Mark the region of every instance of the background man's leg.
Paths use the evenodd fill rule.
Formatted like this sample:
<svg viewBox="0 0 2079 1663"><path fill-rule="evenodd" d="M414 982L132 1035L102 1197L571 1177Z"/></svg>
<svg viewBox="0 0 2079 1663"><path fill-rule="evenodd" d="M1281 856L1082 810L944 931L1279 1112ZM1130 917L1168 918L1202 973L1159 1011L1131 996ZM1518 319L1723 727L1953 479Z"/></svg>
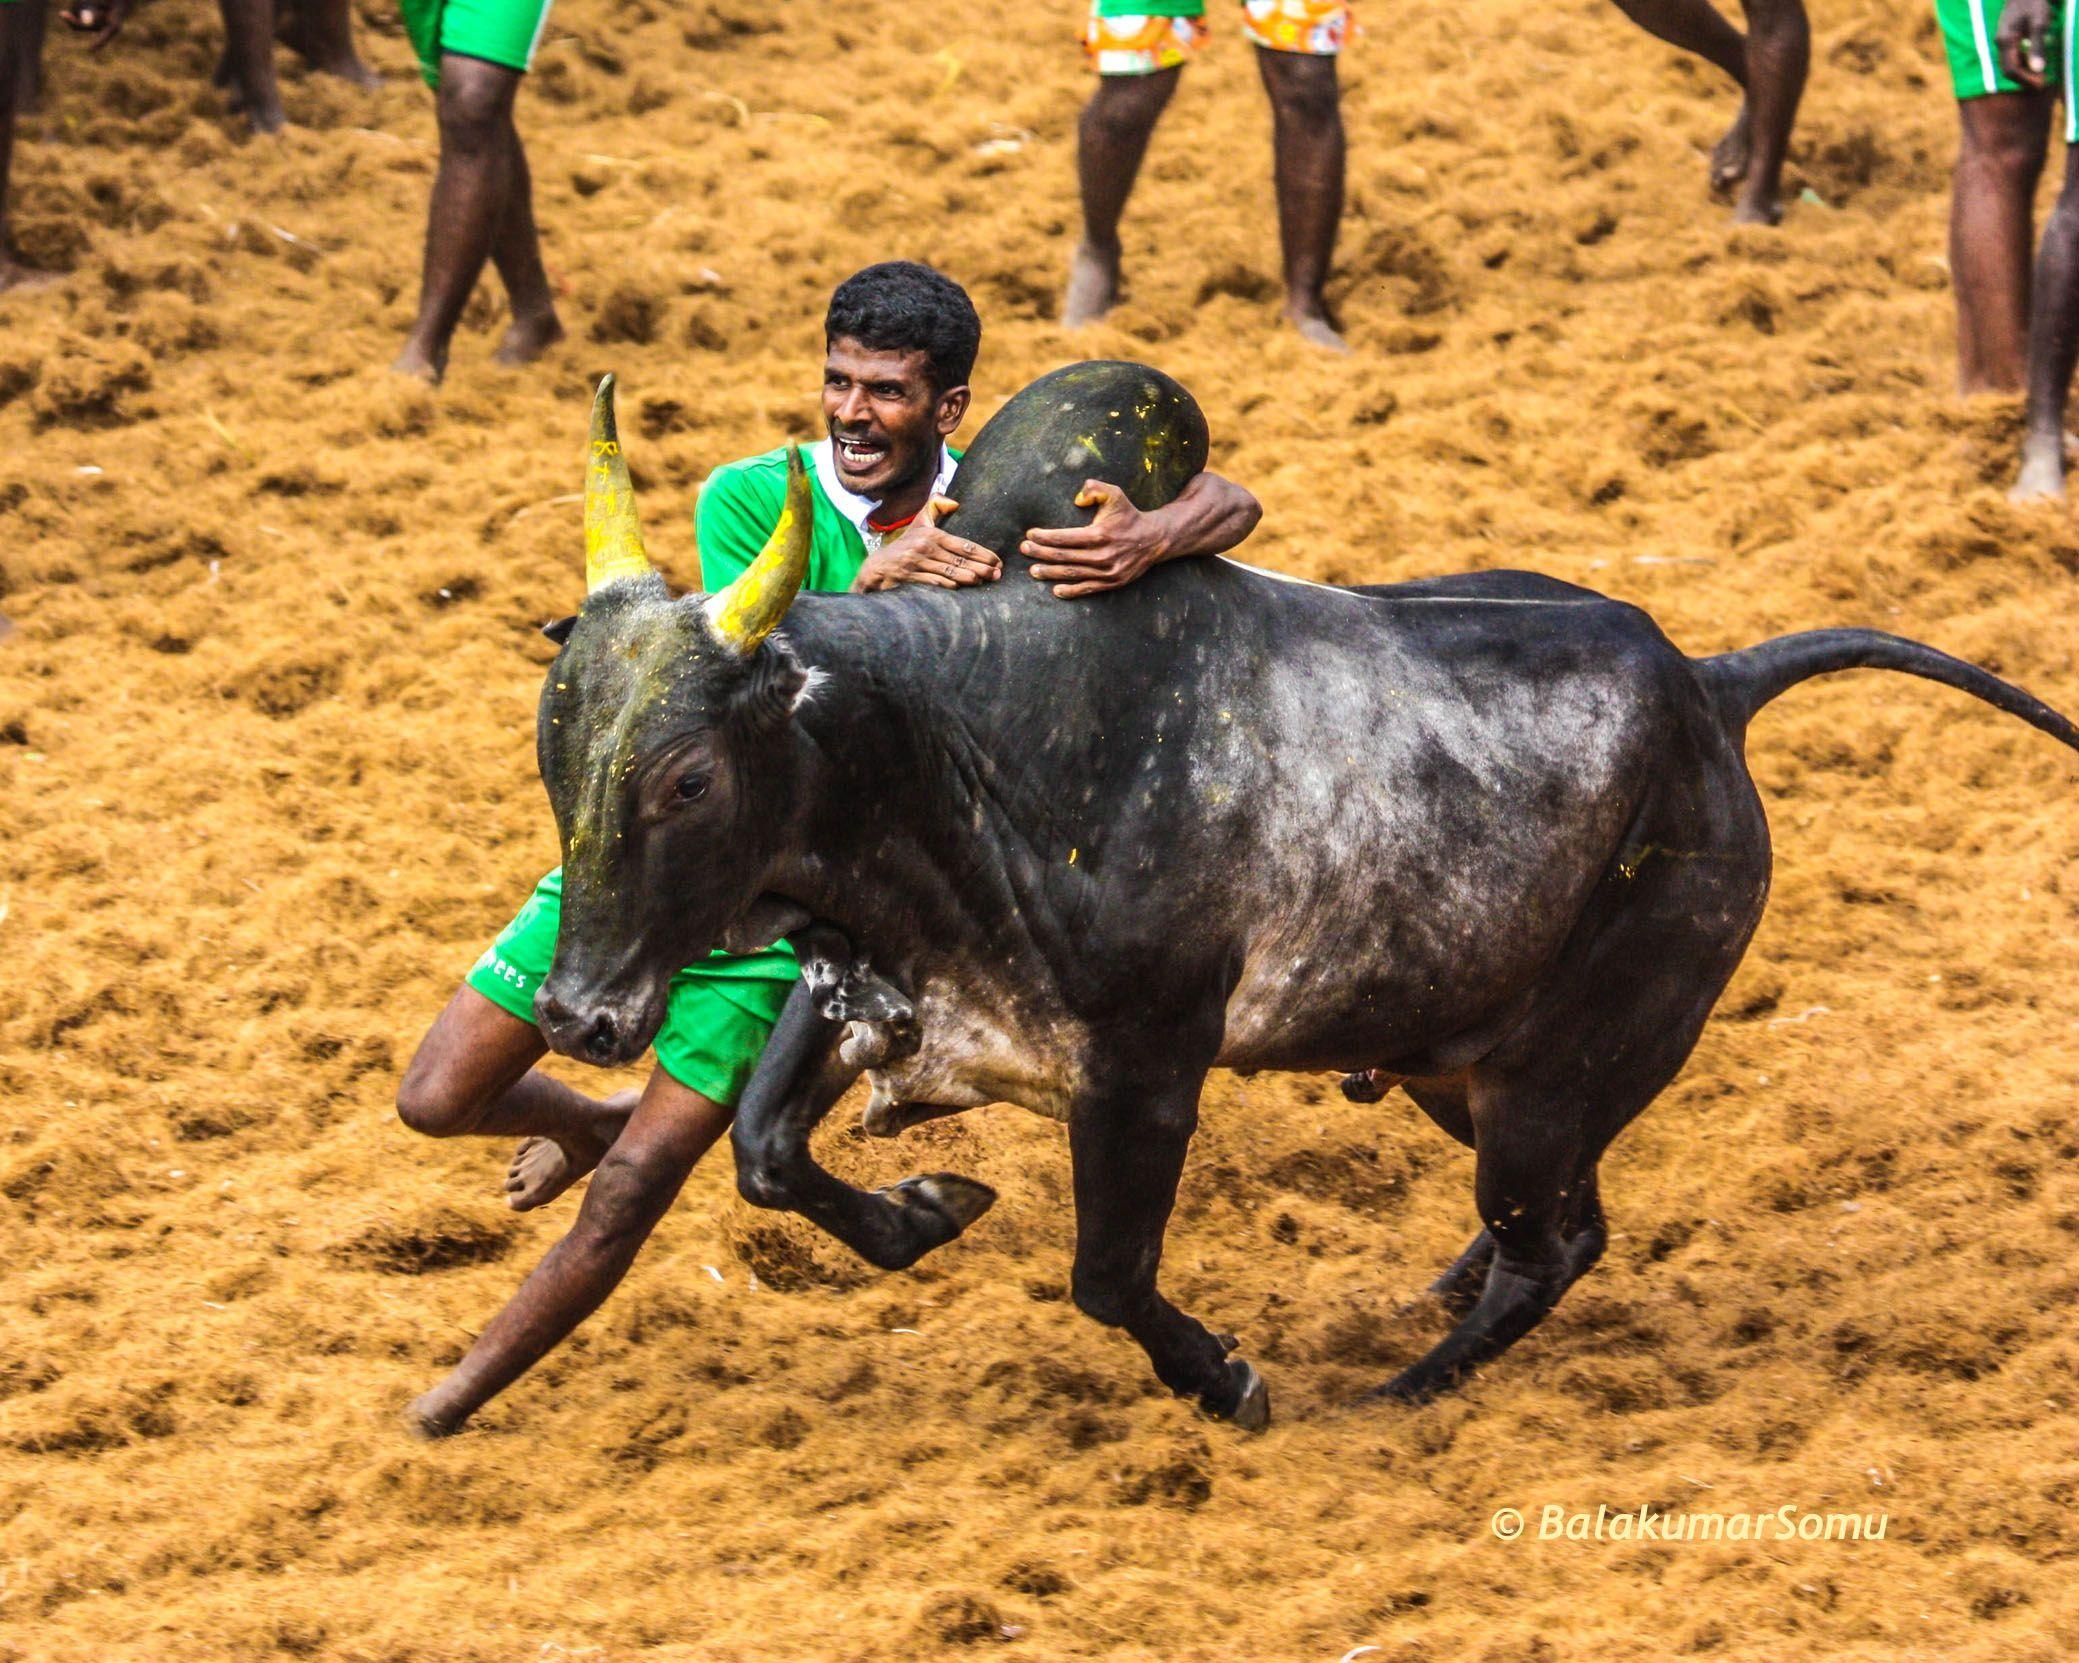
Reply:
<svg viewBox="0 0 2079 1663"><path fill-rule="evenodd" d="M0 291L34 282L39 275L19 264L14 255L8 211L9 184L18 95L23 82L19 66L35 35L29 4L0 4Z"/></svg>
<svg viewBox="0 0 2079 1663"><path fill-rule="evenodd" d="M1073 255L1062 322L1072 329L1100 318L1117 302L1121 271L1120 221L1156 124L1178 86L1181 65L1144 74L1104 76L1081 116L1078 131L1078 175L1084 222L1082 241Z"/></svg>
<svg viewBox="0 0 2079 1663"><path fill-rule="evenodd" d="M1709 61L1747 91L1746 37L1706 0L1613 0L1619 9L1636 24L1660 40ZM1732 126L1711 151L1710 178L1712 189L1729 192L1748 175L1752 148L1752 103L1745 98Z"/></svg>
<svg viewBox="0 0 2079 1663"><path fill-rule="evenodd" d="M1752 156L1734 212L1734 222L1773 225L1781 221L1781 174L1810 63L1810 28L1803 0L1746 0L1747 21L1746 72L1747 103L1751 113Z"/></svg>
<svg viewBox="0 0 2079 1663"><path fill-rule="evenodd" d="M327 74L367 89L380 85L382 79L359 58L353 44L351 0L297 0L292 45L313 72Z"/></svg>
<svg viewBox="0 0 2079 1663"><path fill-rule="evenodd" d="M1273 106L1276 186L1286 294L1285 315L1308 341L1338 351L1348 350L1328 315L1324 293L1343 208L1345 152L1336 58L1257 48L1258 65Z"/></svg>
<svg viewBox="0 0 2079 1663"><path fill-rule="evenodd" d="M41 67L49 12L49 0L16 0L17 9L22 13L23 34L9 75L14 97L14 110L17 115L29 115L40 105L42 89Z"/></svg>
<svg viewBox="0 0 2079 1663"><path fill-rule="evenodd" d="M2067 168L2059 197L2044 232L2033 281L2035 306L2029 336L2027 419L2020 477L2011 495L2016 500L2064 497L2063 451L2065 407L2079 351L2079 146L2067 150Z"/></svg>
<svg viewBox="0 0 2079 1663"><path fill-rule="evenodd" d="M2024 382L2029 333L2034 196L2045 161L2054 94L2012 91L1965 99L1958 104L1962 132L1953 176L1949 255L1957 308L1958 385L1963 394L2019 391Z"/></svg>
<svg viewBox="0 0 2079 1663"><path fill-rule="evenodd" d="M446 51L441 55L438 99L441 157L431 198L419 313L394 369L436 382L444 375L453 333L475 284L496 245L524 284L540 264L531 207L507 226L515 186L525 184L524 155L511 116L522 72ZM530 305L546 300L545 277L538 296L521 292ZM502 229L512 240L510 247L500 243Z"/></svg>
<svg viewBox="0 0 2079 1663"><path fill-rule="evenodd" d="M274 68L275 18L274 0L219 0L227 40L216 80L226 87L256 133L267 135L279 133L287 124Z"/></svg>
<svg viewBox="0 0 2079 1663"><path fill-rule="evenodd" d="M498 363L519 366L533 361L564 336L543 262L538 231L532 206L531 172L517 129L509 123L510 177L505 206L492 244L491 257L508 292L512 321L494 357Z"/></svg>
<svg viewBox="0 0 2079 1663"><path fill-rule="evenodd" d="M526 1371L592 1313L618 1285L644 1241L676 1197L693 1165L728 1127L732 1112L682 1085L658 1069L617 1141L599 1164L571 1231L553 1248L446 1379L414 1402L406 1412L407 1426L425 1436L443 1436L458 1430L471 1414Z"/></svg>

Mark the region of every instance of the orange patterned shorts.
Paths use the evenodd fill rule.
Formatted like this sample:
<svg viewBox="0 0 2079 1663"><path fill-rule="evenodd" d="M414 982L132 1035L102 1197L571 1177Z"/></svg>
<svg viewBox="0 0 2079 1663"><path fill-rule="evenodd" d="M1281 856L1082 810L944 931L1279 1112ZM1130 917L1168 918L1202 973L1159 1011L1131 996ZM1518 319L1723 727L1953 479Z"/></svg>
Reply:
<svg viewBox="0 0 2079 1663"><path fill-rule="evenodd" d="M1102 0L1092 0L1083 38L1086 52L1100 76L1141 75L1177 67L1200 49L1211 34L1202 9L1194 15L1105 15ZM1350 0L1241 0L1245 35L1255 45L1269 50L1331 57L1341 52L1351 31Z"/></svg>

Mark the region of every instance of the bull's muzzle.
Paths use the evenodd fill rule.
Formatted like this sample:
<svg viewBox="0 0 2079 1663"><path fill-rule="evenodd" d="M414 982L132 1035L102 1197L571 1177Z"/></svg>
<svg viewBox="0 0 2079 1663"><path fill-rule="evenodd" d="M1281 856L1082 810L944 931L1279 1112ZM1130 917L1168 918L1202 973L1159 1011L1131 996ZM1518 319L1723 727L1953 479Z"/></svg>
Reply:
<svg viewBox="0 0 2079 1663"><path fill-rule="evenodd" d="M616 1066L632 1061L648 1043L649 1033L654 1027L604 1004L582 1003L575 1009L544 986L536 995L536 1022L552 1050L563 1056L599 1066Z"/></svg>

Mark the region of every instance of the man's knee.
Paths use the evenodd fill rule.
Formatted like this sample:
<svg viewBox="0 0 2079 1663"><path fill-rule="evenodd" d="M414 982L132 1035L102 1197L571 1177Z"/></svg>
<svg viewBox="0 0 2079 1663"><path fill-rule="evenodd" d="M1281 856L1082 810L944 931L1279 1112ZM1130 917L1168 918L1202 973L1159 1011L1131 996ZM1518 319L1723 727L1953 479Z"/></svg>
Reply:
<svg viewBox="0 0 2079 1663"><path fill-rule="evenodd" d="M397 1090L396 1106L399 1119L409 1128L424 1135L443 1137L467 1133L473 1126L481 1106L458 1088L455 1083L435 1069L415 1067L408 1069Z"/></svg>
<svg viewBox="0 0 2079 1663"><path fill-rule="evenodd" d="M1334 57L1271 52L1263 48L1266 61L1266 83L1276 112L1281 119L1312 129L1326 129L1340 120L1340 93L1336 62Z"/></svg>
<svg viewBox="0 0 2079 1663"><path fill-rule="evenodd" d="M2018 184L2032 189L2048 156L2049 124L2046 114L2017 103L1995 114L1989 101L1967 103L1958 152L1957 172L1980 186Z"/></svg>
<svg viewBox="0 0 2079 1663"><path fill-rule="evenodd" d="M1181 69L1174 68L1145 75L1103 77L1082 116L1083 139L1118 144L1143 139L1151 132L1173 92Z"/></svg>
<svg viewBox="0 0 2079 1663"><path fill-rule="evenodd" d="M610 1252L640 1243L664 1209L683 1174L668 1174L652 1163L616 1149L610 1149L591 1177L580 1218L591 1247Z"/></svg>
<svg viewBox="0 0 2079 1663"><path fill-rule="evenodd" d="M485 154L506 144L512 128L511 113L516 76L493 66L474 64L463 70L445 69L437 100L437 118L444 151L467 154Z"/></svg>

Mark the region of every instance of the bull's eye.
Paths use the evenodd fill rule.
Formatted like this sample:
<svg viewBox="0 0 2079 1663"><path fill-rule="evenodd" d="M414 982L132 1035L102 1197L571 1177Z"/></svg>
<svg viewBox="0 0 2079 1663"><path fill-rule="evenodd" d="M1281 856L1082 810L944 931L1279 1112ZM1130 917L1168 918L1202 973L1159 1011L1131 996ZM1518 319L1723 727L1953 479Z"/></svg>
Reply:
<svg viewBox="0 0 2079 1663"><path fill-rule="evenodd" d="M674 789L675 800L681 803L690 803L698 801L706 795L710 784L709 775L692 773L681 777Z"/></svg>

